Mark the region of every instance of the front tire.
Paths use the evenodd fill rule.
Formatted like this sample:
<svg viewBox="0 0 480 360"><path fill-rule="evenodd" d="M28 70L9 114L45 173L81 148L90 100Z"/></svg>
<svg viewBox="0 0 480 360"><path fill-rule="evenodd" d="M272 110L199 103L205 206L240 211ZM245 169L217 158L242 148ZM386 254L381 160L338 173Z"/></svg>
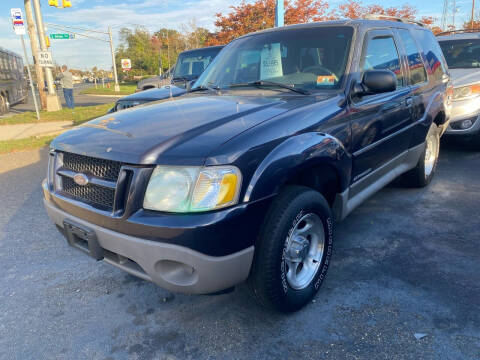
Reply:
<svg viewBox="0 0 480 360"><path fill-rule="evenodd" d="M263 306L282 312L292 312L298 310L311 301L318 291L326 275L331 258L333 241L333 218L329 205L323 196L318 192L306 187L296 186L287 186L276 198L267 214L258 240L255 247L255 253L252 268L248 282L256 300Z"/></svg>
<svg viewBox="0 0 480 360"><path fill-rule="evenodd" d="M437 167L440 145L440 140L439 129L433 122L426 136L425 147L415 168L409 171L402 176L402 183L409 187L415 187L419 188L427 186L433 178Z"/></svg>

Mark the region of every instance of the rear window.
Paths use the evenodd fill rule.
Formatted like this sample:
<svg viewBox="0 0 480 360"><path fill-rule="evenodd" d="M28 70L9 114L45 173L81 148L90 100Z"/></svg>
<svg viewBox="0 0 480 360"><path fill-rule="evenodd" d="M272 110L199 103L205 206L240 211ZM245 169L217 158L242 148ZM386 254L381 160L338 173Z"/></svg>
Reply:
<svg viewBox="0 0 480 360"><path fill-rule="evenodd" d="M410 71L410 77L409 77L411 85L419 84L427 81L427 75L418 47L409 31L404 29L400 29L399 32L402 41L408 58L408 63Z"/></svg>
<svg viewBox="0 0 480 360"><path fill-rule="evenodd" d="M439 44L437 40L431 31L425 30L416 29L412 31L420 44L429 67L427 70L431 78L432 78L436 81L441 81L443 76L447 71L447 66L441 49Z"/></svg>
<svg viewBox="0 0 480 360"><path fill-rule="evenodd" d="M480 39L460 39L458 40L450 40L440 41L440 45L442 49L449 67L453 69L465 68L469 69L480 68Z"/></svg>

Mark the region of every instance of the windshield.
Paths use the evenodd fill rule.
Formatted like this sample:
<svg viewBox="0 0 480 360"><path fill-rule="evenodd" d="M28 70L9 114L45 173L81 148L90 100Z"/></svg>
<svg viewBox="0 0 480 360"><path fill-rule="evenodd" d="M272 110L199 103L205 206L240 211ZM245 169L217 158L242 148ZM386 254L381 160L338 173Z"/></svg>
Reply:
<svg viewBox="0 0 480 360"><path fill-rule="evenodd" d="M181 53L178 58L175 67L173 74L173 80L179 79L180 80L189 80L194 79L201 75L210 63L215 57L222 48L208 48L198 50Z"/></svg>
<svg viewBox="0 0 480 360"><path fill-rule="evenodd" d="M463 40L458 40L440 41L440 45L445 56L449 68L454 69L465 68L469 69L476 68L480 68L480 39L467 39Z"/></svg>
<svg viewBox="0 0 480 360"><path fill-rule="evenodd" d="M202 75L196 83L194 87L210 87L224 89L236 89L240 85L250 86L255 83L261 83L268 86L274 86L278 83L297 89L307 91L338 89L342 83L348 59L353 32L353 28L345 26L313 27L305 29L289 29L256 34L235 40L224 49L211 66Z"/></svg>

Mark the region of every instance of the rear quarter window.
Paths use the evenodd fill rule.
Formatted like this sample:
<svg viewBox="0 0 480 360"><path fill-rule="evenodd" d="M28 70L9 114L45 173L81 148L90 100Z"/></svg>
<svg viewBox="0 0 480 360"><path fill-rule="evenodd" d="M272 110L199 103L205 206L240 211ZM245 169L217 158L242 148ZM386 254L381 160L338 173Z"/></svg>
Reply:
<svg viewBox="0 0 480 360"><path fill-rule="evenodd" d="M427 75L426 71L418 46L409 31L405 29L399 29L399 34L405 49L407 56L410 73L409 79L411 85L414 85L426 82L427 80Z"/></svg>
<svg viewBox="0 0 480 360"><path fill-rule="evenodd" d="M433 80L438 81L442 81L443 75L447 73L448 68L441 49L439 44L437 40L431 31L427 30L418 29L414 29L413 32L423 52L429 68L427 68L429 75Z"/></svg>

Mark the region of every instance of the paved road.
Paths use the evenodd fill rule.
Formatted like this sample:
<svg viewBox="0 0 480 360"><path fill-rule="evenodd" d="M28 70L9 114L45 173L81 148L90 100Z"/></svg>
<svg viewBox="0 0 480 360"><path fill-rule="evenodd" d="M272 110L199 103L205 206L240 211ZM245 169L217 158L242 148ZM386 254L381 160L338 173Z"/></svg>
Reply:
<svg viewBox="0 0 480 360"><path fill-rule="evenodd" d="M92 84L80 84L74 84L74 100L76 106L90 106L104 104L117 101L118 97L105 97L101 96L81 95L78 93L82 90L88 87L95 86ZM10 116L14 114L23 112L28 111L35 111L33 99L31 95L31 91L29 91L29 96L27 104L17 104L11 107L10 112L3 116ZM59 93L63 108L67 106L63 95L63 91L61 90L57 92ZM39 101L38 94L37 92L37 101Z"/></svg>
<svg viewBox="0 0 480 360"><path fill-rule="evenodd" d="M437 175L430 187L423 189L386 188L351 214L338 228L332 266L316 301L300 312L287 316L264 311L251 300L244 286L229 294L216 296L196 296L174 295L147 282L137 279L101 262L97 263L69 247L48 220L41 204L40 183L46 169L46 152L23 153L0 157L0 200L3 208L0 215L0 359L329 359L480 359L480 153L443 148ZM414 333L428 334L418 341Z"/></svg>

